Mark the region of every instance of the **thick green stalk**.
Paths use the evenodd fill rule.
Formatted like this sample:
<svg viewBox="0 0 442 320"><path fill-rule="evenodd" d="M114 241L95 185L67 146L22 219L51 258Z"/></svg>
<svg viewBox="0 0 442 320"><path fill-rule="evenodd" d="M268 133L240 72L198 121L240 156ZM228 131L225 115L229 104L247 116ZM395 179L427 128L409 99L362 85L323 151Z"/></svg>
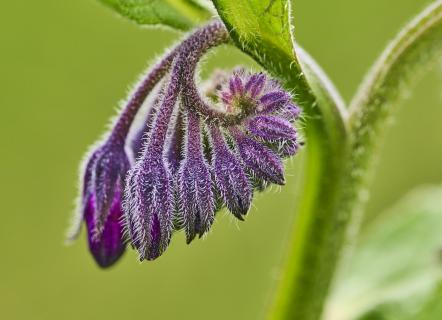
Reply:
<svg viewBox="0 0 442 320"><path fill-rule="evenodd" d="M294 90L297 102L302 106L306 116L307 160L304 176L304 187L289 249L289 255L281 277L280 287L276 294L276 302L270 313L270 319L318 320L321 316L325 300L339 260L348 231L365 193L364 183L375 143L394 102L400 95L408 78L422 63L440 55L442 35L440 24L441 12L441 1L436 2L411 24L386 51L352 104L352 115L347 117L326 78L312 60L298 47L296 56L287 29L291 23L290 18L284 18L290 11L287 1L273 0L268 5L256 0L214 0L215 5L238 47L249 54L267 70L284 81L286 86ZM350 125L350 135L346 128L347 120ZM247 22L242 18L245 11L248 17Z"/></svg>
<svg viewBox="0 0 442 320"><path fill-rule="evenodd" d="M442 57L442 0L438 0L427 8L403 29L392 43L388 46L375 64L350 105L350 112L348 120L350 149L347 167L341 187L341 194L339 215L347 229L347 235L353 236L358 229L358 225L362 218L364 202L367 198L369 182L374 160L383 139L382 135L390 117L392 117L400 99L430 66ZM342 250L343 241L339 247ZM345 240L344 236L341 241Z"/></svg>
<svg viewBox="0 0 442 320"><path fill-rule="evenodd" d="M326 152L317 149L323 147L319 141L323 138L315 120L307 123L308 150L307 168L301 206L298 212L291 247L291 253L285 267L280 290L277 294L277 304L271 315L271 319L294 319L307 320L320 318L325 300L348 233L350 223L358 219L357 214L366 195L365 187L371 161L375 153L375 147L386 121L393 111L393 106L412 82L433 62L442 56L442 1L437 1L414 20L386 50L352 104L351 115L348 120L350 125L349 150L344 140L340 150L336 143L340 138L331 128L325 106L330 106L334 100L329 96L330 90L320 83L325 78L307 63L302 51L297 50L299 58L309 84L315 94L323 121L322 125L329 139L335 143L333 152L327 160ZM330 168L333 172L322 170L326 167L323 161L330 162ZM333 159L340 159L333 165Z"/></svg>
<svg viewBox="0 0 442 320"><path fill-rule="evenodd" d="M237 0L233 2L226 0L214 0L215 5L237 46L250 55L268 71L283 81L284 85L295 93L295 100L302 106L306 122L306 148L307 156L304 173L304 185L292 239L288 248L289 252L276 296L276 300L270 314L270 319L319 319L328 290L338 260L341 245L346 229L340 216L341 183L345 174L348 147L347 132L344 121L346 117L345 109L341 100L322 72L305 52L299 49L295 52L290 30L290 7L288 1L276 0L269 3L258 0ZM248 17L244 21L244 11Z"/></svg>
<svg viewBox="0 0 442 320"><path fill-rule="evenodd" d="M342 180L346 172L346 160L348 156L348 143L345 125L342 120L346 118L346 113L342 101L329 84L328 80L312 59L303 51L297 48L298 57L310 86L316 98L315 107L310 112L306 130L307 140L307 157L305 166L303 192L300 198L301 203L297 213L294 228L289 246L289 251L274 305L269 315L269 319L316 319L320 317L335 268L339 260L339 256L342 240L346 232L346 226L339 214ZM326 121L340 110L341 120L339 128L334 127L332 122Z"/></svg>
<svg viewBox="0 0 442 320"><path fill-rule="evenodd" d="M342 103L330 89L329 83L315 63L303 51L298 50L299 61L304 71L305 76L286 79L286 85L292 88L297 86L298 100L304 107L306 118L307 157L305 162L301 202L297 214L291 239L288 248L288 257L282 271L282 275L276 298L275 303L269 315L269 319L319 319L335 268L339 260L339 253L346 230L346 225L340 216L341 183L346 173L346 166L348 155L348 142L345 124L343 120L345 116L345 110ZM306 84L307 79L311 87L302 87ZM297 75L292 71L291 75Z"/></svg>

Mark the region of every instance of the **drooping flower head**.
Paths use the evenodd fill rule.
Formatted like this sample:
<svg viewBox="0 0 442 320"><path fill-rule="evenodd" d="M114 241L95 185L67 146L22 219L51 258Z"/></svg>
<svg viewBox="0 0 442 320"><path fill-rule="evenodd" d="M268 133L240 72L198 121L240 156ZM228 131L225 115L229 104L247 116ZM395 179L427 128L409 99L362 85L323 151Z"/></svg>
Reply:
<svg viewBox="0 0 442 320"><path fill-rule="evenodd" d="M187 243L206 234L212 227L217 212L224 206L239 220L243 220L250 208L255 190L262 191L270 184L285 185L283 158L296 154L300 145L299 136L293 124L299 118L300 110L292 101L292 96L282 88L280 84L264 73L252 73L239 68L231 72L218 72L206 86L206 90L200 92L195 81L198 63L205 53L214 47L229 41L228 32L220 21L216 21L191 34L151 71L130 100L113 129L110 139L92 155L85 172L85 179L83 215L90 235L90 249L94 256L104 261L100 265L107 266L116 261L124 249L121 229L125 229L128 241L138 252L141 260L152 260L158 258L168 247L174 231L185 229ZM145 116L145 127L129 137L129 129L140 108L153 86L162 79L162 86ZM132 148L136 158L130 162L125 153L125 144Z"/></svg>
<svg viewBox="0 0 442 320"><path fill-rule="evenodd" d="M141 81L124 108L104 140L99 142L95 148L89 153L81 169L80 178L81 193L74 223L68 235L68 242L76 239L79 233L82 221L86 223L87 234L90 252L99 266L105 268L114 264L124 252L126 247L126 241L124 233L123 197L127 172L131 166L131 162L125 151L125 147L128 142L129 132L135 117L147 96L169 69L176 54L176 50L172 50L169 54L150 70L147 77Z"/></svg>

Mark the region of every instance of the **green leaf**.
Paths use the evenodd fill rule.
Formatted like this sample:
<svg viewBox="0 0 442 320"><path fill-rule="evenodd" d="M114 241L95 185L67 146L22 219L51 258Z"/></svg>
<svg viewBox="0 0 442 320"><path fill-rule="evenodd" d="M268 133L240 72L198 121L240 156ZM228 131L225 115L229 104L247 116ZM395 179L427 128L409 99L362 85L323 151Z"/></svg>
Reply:
<svg viewBox="0 0 442 320"><path fill-rule="evenodd" d="M422 308L418 313L414 319L421 320L427 320L442 319L442 282L440 282L438 286L432 293L427 300L427 301Z"/></svg>
<svg viewBox="0 0 442 320"><path fill-rule="evenodd" d="M112 8L123 16L141 25L166 25L177 29L184 30L191 28L196 24L209 19L211 15L209 11L195 0L98 0Z"/></svg>
<svg viewBox="0 0 442 320"><path fill-rule="evenodd" d="M287 1L275 0L240 0L236 1L216 0L213 1L221 16L231 32L238 45L258 59L262 64L266 64L267 58L271 64L273 59L267 55L283 55L290 58L291 62L296 63L296 58L293 51L290 27L289 5Z"/></svg>
<svg viewBox="0 0 442 320"><path fill-rule="evenodd" d="M429 314L442 311L442 300L437 303L434 298L435 294L441 297L442 289L437 287L438 283L442 280L442 262L441 258L442 240L442 187L426 187L417 190L407 196L391 209L384 213L364 231L346 264L342 269L335 288L329 302L326 319L352 320L357 319L372 320L376 319L395 320L430 319L442 319L442 317L428 318Z"/></svg>
<svg viewBox="0 0 442 320"><path fill-rule="evenodd" d="M289 255L281 276L280 287L277 292L275 304L271 310L270 319L300 319L307 320L319 318L344 238L348 217L341 214L342 208L340 182L346 171L346 162L348 146L347 129L345 124L346 110L339 95L318 65L301 48L296 48L293 39L290 1L284 0L213 0L217 11L227 27L237 47L251 56L270 73L281 80L286 87L294 92L296 101L303 109L306 121L305 129L307 158L303 172L304 178L303 194L297 215L292 238L288 247Z"/></svg>

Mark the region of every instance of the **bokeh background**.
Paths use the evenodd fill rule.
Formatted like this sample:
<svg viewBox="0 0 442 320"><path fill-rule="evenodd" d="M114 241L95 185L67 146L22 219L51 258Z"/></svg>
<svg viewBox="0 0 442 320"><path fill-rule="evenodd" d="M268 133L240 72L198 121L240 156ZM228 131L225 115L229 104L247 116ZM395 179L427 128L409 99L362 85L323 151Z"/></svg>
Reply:
<svg viewBox="0 0 442 320"><path fill-rule="evenodd" d="M61 319L257 319L262 316L278 278L278 272L295 212L297 178L302 167L302 155L289 164L289 185L281 189L273 189L259 196L246 223L238 223L227 214L220 214L208 239L186 246L182 233L175 236L168 252L155 262L139 264L133 252L128 252L122 261L110 270L100 270L88 254L84 232L74 246L66 247L63 242L77 192L76 187L79 162L88 146L99 137L128 88L152 59L178 38L178 34L169 30L140 28L118 17L94 0L27 0L21 1L0 1L0 176L1 217L0 232L0 319ZM426 0L296 0L295 5L296 38L320 63L333 80L348 102L365 72L387 43L404 24L430 2ZM442 68L436 68L420 82L403 106L388 134L375 177L367 217L374 217L416 185L442 183ZM234 49L222 49L208 60L204 73L217 66L228 67L251 61Z"/></svg>

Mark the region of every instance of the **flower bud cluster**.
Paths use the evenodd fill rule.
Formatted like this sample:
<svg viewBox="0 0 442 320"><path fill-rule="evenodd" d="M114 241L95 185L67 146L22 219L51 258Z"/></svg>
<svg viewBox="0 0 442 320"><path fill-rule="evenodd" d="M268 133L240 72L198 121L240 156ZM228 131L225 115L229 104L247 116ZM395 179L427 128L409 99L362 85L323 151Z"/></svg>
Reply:
<svg viewBox="0 0 442 320"><path fill-rule="evenodd" d="M158 63L141 83L123 110L107 138L90 155L82 175L81 218L86 222L90 249L98 264L103 267L111 266L124 253L126 241L138 251L141 260L154 260L168 248L174 230L184 229L188 244L197 236L201 237L209 231L215 219L215 213L225 206L236 218L243 220L250 208L254 190L262 190L271 183L281 185L285 184L283 158L296 154L300 146L299 136L293 125L301 111L292 101L291 95L283 89L277 81L270 79L265 73L251 73L239 68L228 74L220 72L207 87L205 94L201 94L195 83L195 74L199 61L208 50L229 40L228 34L221 22L215 21L193 33ZM129 134L134 119L149 94L156 85L161 85L145 117L145 126L133 135ZM125 153L131 148L133 152L133 157Z"/></svg>

